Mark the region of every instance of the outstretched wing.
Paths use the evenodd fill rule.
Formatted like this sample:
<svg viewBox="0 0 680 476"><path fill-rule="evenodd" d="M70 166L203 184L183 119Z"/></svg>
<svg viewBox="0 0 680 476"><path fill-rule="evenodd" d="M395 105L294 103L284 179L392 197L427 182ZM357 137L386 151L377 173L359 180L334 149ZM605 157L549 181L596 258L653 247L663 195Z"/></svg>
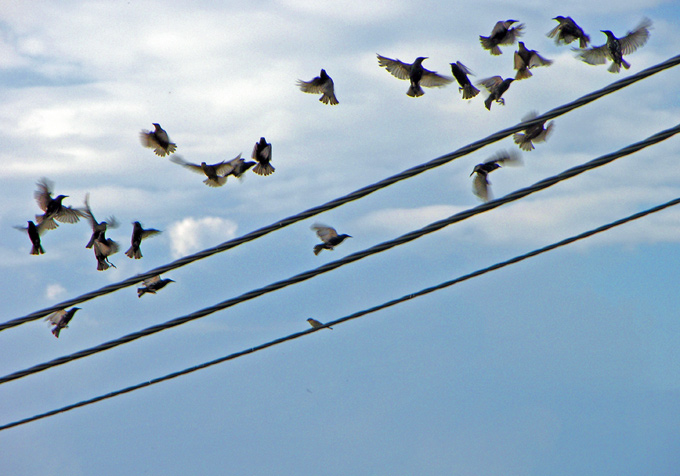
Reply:
<svg viewBox="0 0 680 476"><path fill-rule="evenodd" d="M377 56L378 60L379 66L383 67L394 76L399 79L405 80L409 80L410 69L411 65L403 62L397 59L393 59L382 56L378 54Z"/></svg>
<svg viewBox="0 0 680 476"><path fill-rule="evenodd" d="M621 50L624 55L631 53L646 43L650 35L649 28L651 29L652 21L645 17L635 30L631 31L625 36L619 39Z"/></svg>

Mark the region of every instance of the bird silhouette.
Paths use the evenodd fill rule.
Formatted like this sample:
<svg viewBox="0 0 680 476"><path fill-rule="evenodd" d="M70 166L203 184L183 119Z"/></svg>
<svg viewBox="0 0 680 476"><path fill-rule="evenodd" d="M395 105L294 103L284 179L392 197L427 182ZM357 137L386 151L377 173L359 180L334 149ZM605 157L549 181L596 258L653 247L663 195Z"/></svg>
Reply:
<svg viewBox="0 0 680 476"><path fill-rule="evenodd" d="M576 40L579 40L579 49L587 48L590 38L576 23L571 17L558 16L552 19L560 23L546 35L550 38L555 38L555 42L557 45L564 44L566 45L571 43Z"/></svg>
<svg viewBox="0 0 680 476"><path fill-rule="evenodd" d="M265 138L261 137L258 143L256 142L252 152L252 157L258 164L253 168L253 172L259 175L266 176L274 173L275 169L271 164L272 148L271 143L267 143Z"/></svg>
<svg viewBox="0 0 680 476"><path fill-rule="evenodd" d="M405 63L397 59L393 59L382 56L378 54L377 56L379 65L383 67L395 77L399 79L410 81L410 86L406 94L411 97L419 97L425 94L421 86L432 88L433 87L443 87L452 82L452 79L441 75L433 71L428 70L423 67L422 62L428 57L419 57L411 64Z"/></svg>
<svg viewBox="0 0 680 476"><path fill-rule="evenodd" d="M86 246L88 249L93 247L95 241L103 237L105 240L105 233L109 227L113 229L117 228L118 223L114 216L107 218L107 221L98 222L93 215L89 202L89 192L85 198L85 208L83 209L83 213L90 223L93 231L90 239Z"/></svg>
<svg viewBox="0 0 680 476"><path fill-rule="evenodd" d="M498 21L492 30L491 34L487 37L480 35L480 42L483 48L490 51L491 55L500 55L502 52L498 45L510 45L514 43L518 37L522 35L524 27L524 24L520 24L515 27L511 26L519 21L516 20Z"/></svg>
<svg viewBox="0 0 680 476"><path fill-rule="evenodd" d="M325 104L337 105L338 101L334 92L334 84L332 78L326 73L325 69L321 69L319 76L309 81L298 80L297 85L304 93L317 94L321 93L322 95L319 100Z"/></svg>
<svg viewBox="0 0 680 476"><path fill-rule="evenodd" d="M315 224L310 228L315 231L318 236L323 242L314 246L314 254L317 255L324 249L328 250L332 250L346 239L351 237L350 235L344 234L339 235L334 228L319 224Z"/></svg>
<svg viewBox="0 0 680 476"><path fill-rule="evenodd" d="M458 61L455 63L450 63L453 75L459 85L459 89L462 93L462 98L467 100L475 97L480 91L472 85L467 75L474 75L467 67Z"/></svg>
<svg viewBox="0 0 680 476"><path fill-rule="evenodd" d="M545 120L544 122L531 126L524 130L524 132L518 132L513 135L514 142L519 145L520 149L527 151L531 151L535 148L532 142L544 142L552 132L554 125L554 121L550 121L546 127L545 124ZM521 119L524 123L537 117L538 113L535 111L531 111Z"/></svg>
<svg viewBox="0 0 680 476"><path fill-rule="evenodd" d="M159 274L155 276L142 281L143 287L137 288L138 296L139 297L146 293L156 294L156 292L164 287L169 283L175 281L171 279L161 279Z"/></svg>
<svg viewBox="0 0 680 476"><path fill-rule="evenodd" d="M175 163L182 166L191 171L205 176L208 178L203 181L208 187L221 187L227 182L227 176L234 170L234 161L237 161L241 159L241 153L235 158L228 161L224 161L214 164L205 164L207 163L202 161L200 165L188 162L178 155L175 155L169 159Z"/></svg>
<svg viewBox="0 0 680 476"><path fill-rule="evenodd" d="M504 79L500 76L492 76L494 77L487 78L480 81L477 84L485 87L489 91L489 96L484 100L485 107L490 110L492 102L496 102L504 106L505 100L501 97L508 89L514 80L513 78L508 78Z"/></svg>
<svg viewBox="0 0 680 476"><path fill-rule="evenodd" d="M171 142L167 133L158 123L152 123L155 129L154 131L142 130L140 137L142 144L146 147L154 149L155 154L161 157L174 153L176 150L176 144Z"/></svg>
<svg viewBox="0 0 680 476"><path fill-rule="evenodd" d="M37 227L34 222L29 220L27 223L27 227L15 226L13 227L20 231L27 232L27 233L32 244L31 255L39 255L45 253L41 243L40 234L45 230Z"/></svg>
<svg viewBox="0 0 680 476"><path fill-rule="evenodd" d="M43 177L37 184L38 190L34 192L34 196L40 208L45 213L42 215L36 215L36 219L39 231L56 229L58 225L55 221L72 224L78 222L80 218L84 216L83 212L78 209L66 206L62 204L63 199L69 197L61 194L52 199L52 182Z"/></svg>
<svg viewBox="0 0 680 476"><path fill-rule="evenodd" d="M68 327L68 324L75 314L81 308L74 307L67 311L64 309L55 312L49 315L45 319L45 321L49 321L49 324L54 326L51 331L56 338L58 338L61 330Z"/></svg>
<svg viewBox="0 0 680 476"><path fill-rule="evenodd" d="M607 42L603 45L582 50L574 49L578 56L585 62L592 65L596 65L605 64L607 60L613 61L608 70L613 73L618 73L621 67L629 70L630 64L623 59L623 55L631 54L646 43L650 34L649 30L653 24L648 18L644 18L638 26L624 37L618 38L609 30L601 30L607 37Z"/></svg>
<svg viewBox="0 0 680 476"><path fill-rule="evenodd" d="M473 182L473 192L477 197L486 202L491 199L490 187L491 183L488 179L488 174L499 168L503 165L521 165L521 160L518 154L514 152L507 152L503 151L498 153L484 162L476 165L470 176L475 175Z"/></svg>
<svg viewBox="0 0 680 476"><path fill-rule="evenodd" d="M333 328L324 324L317 320L312 318L308 318L307 321L313 328L323 328L325 327L331 330L333 330Z"/></svg>
<svg viewBox="0 0 680 476"><path fill-rule="evenodd" d="M533 76L529 69L539 66L547 66L552 65L553 61L545 58L538 54L537 50L531 50L527 49L524 43L520 41L518 44L519 48L514 55L514 67L517 71L515 78L517 80L525 79Z"/></svg>
<svg viewBox="0 0 680 476"><path fill-rule="evenodd" d="M143 256L141 252L140 246L143 239L151 237L158 235L161 231L154 229L144 229L138 220L133 223L133 230L131 238L131 247L124 253L130 258L139 259Z"/></svg>

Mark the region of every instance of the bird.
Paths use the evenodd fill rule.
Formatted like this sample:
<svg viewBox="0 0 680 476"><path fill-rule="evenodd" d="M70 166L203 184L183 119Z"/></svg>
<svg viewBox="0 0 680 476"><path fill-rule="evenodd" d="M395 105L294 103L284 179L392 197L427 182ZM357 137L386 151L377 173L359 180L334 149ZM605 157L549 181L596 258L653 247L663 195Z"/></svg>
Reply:
<svg viewBox="0 0 680 476"><path fill-rule="evenodd" d="M504 79L500 76L492 76L494 77L487 78L480 81L477 84L485 87L490 93L484 102L486 108L490 110L492 102L495 101L504 106L505 102L502 96L514 80L513 78L508 78Z"/></svg>
<svg viewBox="0 0 680 476"><path fill-rule="evenodd" d="M241 157L241 153L233 159L229 161L224 161L214 164L207 164L203 162L199 165L185 161L182 157L175 155L170 158L171 161L184 167L189 170L206 176L208 178L203 181L208 187L221 187L226 183L228 174L233 170L234 166L233 161L238 161Z"/></svg>
<svg viewBox="0 0 680 476"><path fill-rule="evenodd" d="M507 152L503 151L498 153L484 162L476 165L470 176L475 175L473 182L473 193L482 200L486 202L491 199L489 187L491 184L488 179L488 174L504 165L517 165L521 164L521 160L518 154L514 152Z"/></svg>
<svg viewBox="0 0 680 476"><path fill-rule="evenodd" d="M37 184L38 190L34 192L34 196L40 208L45 213L42 215L36 215L39 231L43 229L50 230L58 228L56 221L72 224L78 222L80 218L84 216L83 212L79 209L66 206L62 204L63 199L69 197L65 195L59 195L52 199L52 182L43 177Z"/></svg>
<svg viewBox="0 0 680 476"><path fill-rule="evenodd" d="M258 164L253 168L253 172L259 175L266 176L274 173L275 169L270 163L271 159L272 151L271 143L267 143L265 138L261 137L258 143L256 142L253 149L251 158L255 160Z"/></svg>
<svg viewBox="0 0 680 476"><path fill-rule="evenodd" d="M513 135L514 142L519 145L520 149L526 151L530 151L534 149L533 142L544 142L551 133L554 126L554 121L550 121L546 127L544 121L540 123L529 127L522 132L518 132ZM522 117L522 122L527 122L537 117L539 115L535 110Z"/></svg>
<svg viewBox="0 0 680 476"><path fill-rule="evenodd" d="M98 234L93 242L94 253L97 260L97 271L104 271L112 267L117 267L109 261L108 257L113 254L117 253L119 251L119 247L118 243L111 239L105 237L104 234Z"/></svg>
<svg viewBox="0 0 680 476"><path fill-rule="evenodd" d="M297 83L298 87L305 93L315 94L322 93L322 95L319 100L325 104L336 105L339 103L334 92L334 84L332 79L325 70L321 68L320 75L309 81L298 80Z"/></svg>
<svg viewBox="0 0 680 476"><path fill-rule="evenodd" d="M154 131L142 130L140 137L142 144L146 147L154 149L155 154L161 157L172 154L176 151L176 144L171 142L167 133L158 123L152 123L155 129Z"/></svg>
<svg viewBox="0 0 680 476"><path fill-rule="evenodd" d="M312 327L316 329L319 328L323 328L325 327L331 330L333 330L333 328L324 324L317 320L312 318L308 318L307 321L311 326Z"/></svg>
<svg viewBox="0 0 680 476"><path fill-rule="evenodd" d="M489 50L492 55L500 55L502 52L498 45L510 45L514 43L517 37L521 36L524 28L524 24L520 24L515 27L511 26L519 21L515 20L507 20L505 21L498 21L495 25L491 33L488 37L480 36L480 42L483 48Z"/></svg>
<svg viewBox="0 0 680 476"><path fill-rule="evenodd" d="M475 97L480 91L472 85L467 75L474 75L467 67L458 61L455 63L450 63L452 72L459 85L459 91L462 91L462 99L470 99Z"/></svg>
<svg viewBox="0 0 680 476"><path fill-rule="evenodd" d="M608 59L613 62L608 69L609 72L618 73L621 67L629 70L630 64L623 59L623 55L631 54L646 43L650 34L649 30L653 24L648 18L644 18L638 26L624 37L618 38L609 30L601 30L607 37L607 42L603 45L582 50L573 49L582 60L587 63L593 65L605 64Z"/></svg>
<svg viewBox="0 0 680 476"><path fill-rule="evenodd" d="M571 17L558 16L552 19L560 23L546 35L550 38L555 38L555 43L558 45L563 44L567 45L578 39L579 41L579 48L583 49L587 48L590 38L576 23Z"/></svg>
<svg viewBox="0 0 680 476"><path fill-rule="evenodd" d="M433 87L443 87L451 83L453 79L438 74L438 73L423 68L422 63L428 57L419 57L411 64L405 63L397 59L388 58L377 54L379 66L383 67L395 77L399 79L410 81L410 86L406 94L411 97L419 97L425 94L421 86L432 88Z"/></svg>
<svg viewBox="0 0 680 476"><path fill-rule="evenodd" d="M39 255L45 253L41 243L40 235L44 230L44 228L39 228L34 222L29 220L27 223L27 227L15 226L16 230L27 232L30 240L32 244L31 255Z"/></svg>
<svg viewBox="0 0 680 476"><path fill-rule="evenodd" d="M313 250L315 255L318 255L323 249L332 250L347 238L351 238L351 236L346 234L338 235L334 228L319 224L315 224L311 226L312 230L316 231L317 235L323 242L323 243L315 245Z"/></svg>
<svg viewBox="0 0 680 476"><path fill-rule="evenodd" d="M537 50L528 50L523 41L518 43L519 48L514 55L514 67L517 71L515 78L517 80L525 79L533 76L529 69L539 66L547 66L552 65L553 61L545 58L538 54Z"/></svg>
<svg viewBox="0 0 680 476"><path fill-rule="evenodd" d="M252 167L257 164L257 162L251 161L246 161L242 158L238 157L229 162L232 168L226 175L231 175L241 180L243 175L246 171Z"/></svg>
<svg viewBox="0 0 680 476"><path fill-rule="evenodd" d="M171 279L161 279L159 274L155 276L144 280L142 283L144 287L137 288L138 296L139 297L146 293L156 294L156 292L164 287L169 283L175 281Z"/></svg>
<svg viewBox="0 0 680 476"><path fill-rule="evenodd" d="M73 317L76 312L82 308L74 307L67 311L64 309L55 312L46 317L44 321L49 321L50 325L54 325L51 331L56 338L58 338L61 330L68 327L68 324Z"/></svg>
<svg viewBox="0 0 680 476"><path fill-rule="evenodd" d="M142 257L140 246L143 239L155 236L162 232L156 229L144 229L138 220L133 223L133 230L131 238L131 247L124 253L130 258L141 259Z"/></svg>
<svg viewBox="0 0 680 476"><path fill-rule="evenodd" d="M117 228L118 224L117 220L112 216L107 219L107 221L98 222L93 215L89 202L89 192L85 198L85 207L83 211L84 215L90 222L93 232L89 241L86 246L88 249L93 247L94 243L98 238L103 237L105 240L105 234L108 228Z"/></svg>

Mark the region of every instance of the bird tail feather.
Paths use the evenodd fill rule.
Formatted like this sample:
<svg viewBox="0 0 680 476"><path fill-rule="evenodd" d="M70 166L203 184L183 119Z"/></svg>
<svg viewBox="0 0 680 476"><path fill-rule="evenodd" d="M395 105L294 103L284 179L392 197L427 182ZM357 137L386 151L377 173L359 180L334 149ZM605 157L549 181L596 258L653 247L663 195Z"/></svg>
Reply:
<svg viewBox="0 0 680 476"><path fill-rule="evenodd" d="M491 109L491 104L493 101L493 96L489 96L489 97L485 99L484 103L486 108L489 110Z"/></svg>
<svg viewBox="0 0 680 476"><path fill-rule="evenodd" d="M142 258L142 254L140 248L136 248L132 245L125 253L129 258L140 259Z"/></svg>
<svg viewBox="0 0 680 476"><path fill-rule="evenodd" d="M532 73L530 72L528 67L523 67L518 70L515 79L518 80L526 79L532 76Z"/></svg>
<svg viewBox="0 0 680 476"><path fill-rule="evenodd" d="M324 245L322 244L317 244L319 245L315 245L313 250L315 255L317 255L324 249Z"/></svg>
<svg viewBox="0 0 680 476"><path fill-rule="evenodd" d="M253 168L253 172L259 175L266 176L271 174L274 173L275 169L270 163L259 163Z"/></svg>
<svg viewBox="0 0 680 476"><path fill-rule="evenodd" d="M480 36L480 42L483 48L489 50L491 54L495 56L500 55L502 54L502 50L496 45L494 43L489 37Z"/></svg>
<svg viewBox="0 0 680 476"><path fill-rule="evenodd" d="M319 100L325 104L335 105L339 104L339 103L334 94L331 95L324 93L320 99Z"/></svg>
<svg viewBox="0 0 680 476"><path fill-rule="evenodd" d="M467 84L462 88L463 92L463 99L470 99L475 97L481 91L470 84Z"/></svg>
<svg viewBox="0 0 680 476"><path fill-rule="evenodd" d="M406 94L411 97L419 97L425 94L424 93L424 92L420 86L421 85L417 85L411 84Z"/></svg>

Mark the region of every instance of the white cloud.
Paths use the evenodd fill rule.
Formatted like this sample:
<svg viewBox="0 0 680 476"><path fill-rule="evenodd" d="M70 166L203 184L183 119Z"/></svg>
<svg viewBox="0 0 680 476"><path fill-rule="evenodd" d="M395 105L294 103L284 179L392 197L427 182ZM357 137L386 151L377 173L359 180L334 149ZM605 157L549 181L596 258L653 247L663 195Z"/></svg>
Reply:
<svg viewBox="0 0 680 476"><path fill-rule="evenodd" d="M168 232L171 242L171 250L174 257L179 258L226 241L234 237L238 227L236 223L231 220L215 217L206 217L197 219L190 217L174 223L170 226Z"/></svg>
<svg viewBox="0 0 680 476"><path fill-rule="evenodd" d="M46 295L47 299L51 300L55 300L65 295L67 290L60 284L56 283L47 285L46 291Z"/></svg>

